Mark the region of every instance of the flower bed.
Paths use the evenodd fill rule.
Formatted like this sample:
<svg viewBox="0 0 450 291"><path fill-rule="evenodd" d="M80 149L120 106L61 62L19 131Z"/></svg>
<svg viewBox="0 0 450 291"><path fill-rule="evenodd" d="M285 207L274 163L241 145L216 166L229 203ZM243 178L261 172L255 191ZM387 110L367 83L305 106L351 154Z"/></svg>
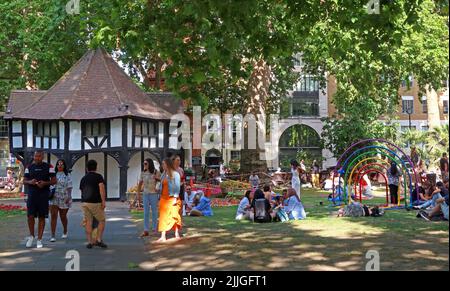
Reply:
<svg viewBox="0 0 450 291"><path fill-rule="evenodd" d="M26 211L26 208L22 206L18 205L12 205L4 204L0 204L0 211L8 212L15 211Z"/></svg>
<svg viewBox="0 0 450 291"><path fill-rule="evenodd" d="M240 201L237 199L226 199L215 198L211 199L211 206L214 207L219 207L234 206L239 205Z"/></svg>
<svg viewBox="0 0 450 291"><path fill-rule="evenodd" d="M8 199L19 198L23 198L25 196L23 192L7 192L3 193L0 193L0 199Z"/></svg>

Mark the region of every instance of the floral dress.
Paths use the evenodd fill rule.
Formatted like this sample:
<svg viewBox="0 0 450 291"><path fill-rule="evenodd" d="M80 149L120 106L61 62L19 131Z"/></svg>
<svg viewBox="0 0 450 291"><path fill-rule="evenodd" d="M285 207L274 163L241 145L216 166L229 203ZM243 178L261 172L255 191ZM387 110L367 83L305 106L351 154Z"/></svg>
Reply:
<svg viewBox="0 0 450 291"><path fill-rule="evenodd" d="M55 186L54 184L55 189L55 193L54 197L49 203L50 205L54 205L61 209L66 209L70 208L71 204L70 200L68 204L64 201L69 197L68 189L72 188L72 179L70 175L71 174L67 175L63 172L57 172L56 176L57 182Z"/></svg>

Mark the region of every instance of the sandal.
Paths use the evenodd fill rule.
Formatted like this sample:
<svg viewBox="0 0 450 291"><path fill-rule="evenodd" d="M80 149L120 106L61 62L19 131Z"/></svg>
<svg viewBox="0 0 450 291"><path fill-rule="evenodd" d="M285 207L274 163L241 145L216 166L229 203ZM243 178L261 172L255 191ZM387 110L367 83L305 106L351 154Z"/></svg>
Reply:
<svg viewBox="0 0 450 291"><path fill-rule="evenodd" d="M149 236L149 232L148 231L144 231L140 236L140 238L146 237Z"/></svg>
<svg viewBox="0 0 450 291"><path fill-rule="evenodd" d="M91 243L89 243L85 246L89 249L92 249L94 245Z"/></svg>

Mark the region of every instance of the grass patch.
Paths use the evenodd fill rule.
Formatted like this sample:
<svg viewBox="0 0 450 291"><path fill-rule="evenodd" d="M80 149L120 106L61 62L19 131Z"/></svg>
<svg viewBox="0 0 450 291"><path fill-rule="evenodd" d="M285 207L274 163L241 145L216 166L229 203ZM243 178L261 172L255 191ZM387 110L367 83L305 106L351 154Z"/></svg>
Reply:
<svg viewBox="0 0 450 291"><path fill-rule="evenodd" d="M26 211L20 210L6 211L0 210L0 219L4 219L11 218L19 216L21 216L25 215Z"/></svg>
<svg viewBox="0 0 450 291"><path fill-rule="evenodd" d="M282 223L273 223L259 224L248 221L234 221L236 206L214 208L214 217L184 217L184 239L167 245L152 244L153 237L148 241L148 248L154 268L158 270L364 270L367 260L364 256L369 249L380 251L381 270L448 270L449 225L445 222L428 222L415 217L416 211L396 210L388 210L383 217L337 218L335 214L336 208L329 207L326 192L306 189L302 191L302 198L308 216L307 220ZM134 212L133 215L140 224L143 218L143 212ZM370 200L371 204L384 202L383 198Z"/></svg>

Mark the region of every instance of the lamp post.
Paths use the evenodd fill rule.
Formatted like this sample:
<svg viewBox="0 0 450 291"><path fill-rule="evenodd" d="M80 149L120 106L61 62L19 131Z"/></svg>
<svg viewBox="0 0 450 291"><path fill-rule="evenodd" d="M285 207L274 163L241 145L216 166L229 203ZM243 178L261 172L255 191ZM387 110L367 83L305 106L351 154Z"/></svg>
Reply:
<svg viewBox="0 0 450 291"><path fill-rule="evenodd" d="M410 131L412 126L411 121L411 115L413 112L413 108L412 104L410 105L406 108L406 112L408 115L409 125L409 129Z"/></svg>

